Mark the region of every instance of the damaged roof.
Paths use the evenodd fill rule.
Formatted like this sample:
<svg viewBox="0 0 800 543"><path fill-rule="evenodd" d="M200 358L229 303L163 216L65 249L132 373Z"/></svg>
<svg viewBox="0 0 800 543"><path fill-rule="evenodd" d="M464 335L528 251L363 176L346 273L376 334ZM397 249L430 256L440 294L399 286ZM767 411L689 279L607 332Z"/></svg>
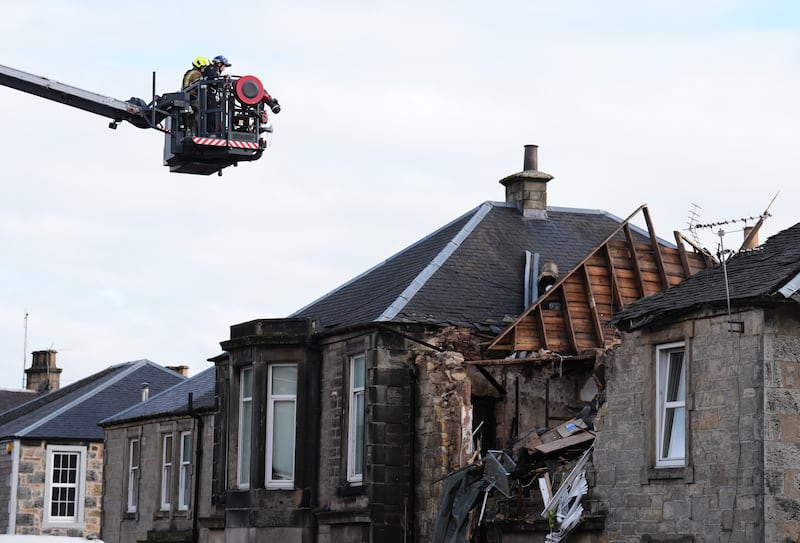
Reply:
<svg viewBox="0 0 800 543"><path fill-rule="evenodd" d="M526 252L538 253L540 262L554 262L564 274L577 264L624 221L604 211L547 207L546 219L526 219L512 203L486 202L295 313L289 317L309 317L317 319L319 330L328 331L341 327L374 322L395 322L484 327L497 333L524 310L524 276ZM637 228L635 235L647 240L647 234Z"/></svg>
<svg viewBox="0 0 800 543"><path fill-rule="evenodd" d="M727 307L728 291L732 305L781 303L792 297L797 302L797 293L800 288L800 223L791 227L771 237L762 245L755 249L739 253L729 258L724 265L720 264L702 271L673 288L641 299L628 305L614 316L612 324L625 332L664 322L703 307ZM727 290L725 276L727 274Z"/></svg>

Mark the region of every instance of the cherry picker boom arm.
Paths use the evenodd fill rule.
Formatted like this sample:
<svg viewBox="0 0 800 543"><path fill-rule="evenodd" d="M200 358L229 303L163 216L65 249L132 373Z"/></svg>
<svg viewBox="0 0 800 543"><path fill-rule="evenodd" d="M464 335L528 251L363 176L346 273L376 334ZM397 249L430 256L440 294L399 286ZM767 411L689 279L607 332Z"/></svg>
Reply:
<svg viewBox="0 0 800 543"><path fill-rule="evenodd" d="M222 169L243 162L258 160L268 145L267 136L273 132L268 120L267 108L276 114L281 110L280 105L264 88L260 80L252 75L202 78L180 91L156 96L154 74L153 99L150 105L138 97L122 101L8 67L0 64L0 85L18 90L112 119L109 127L114 129L119 122L126 121L140 128L153 128L163 133L165 138L163 163L171 172L207 175L214 173L221 174Z"/></svg>
<svg viewBox="0 0 800 543"><path fill-rule="evenodd" d="M127 121L140 128L149 128L153 127L148 120L150 109L142 106L108 97L9 67L0 65L0 85L5 86L93 113L109 118L116 122Z"/></svg>

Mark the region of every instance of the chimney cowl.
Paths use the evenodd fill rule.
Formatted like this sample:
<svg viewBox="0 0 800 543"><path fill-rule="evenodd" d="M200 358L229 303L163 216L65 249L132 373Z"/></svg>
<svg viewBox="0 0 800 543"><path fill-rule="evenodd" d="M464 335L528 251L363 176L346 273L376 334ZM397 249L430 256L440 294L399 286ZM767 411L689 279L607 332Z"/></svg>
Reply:
<svg viewBox="0 0 800 543"><path fill-rule="evenodd" d="M499 182L506 187L506 202L515 204L525 218L546 219L547 215L546 185L554 176L538 170L538 145L525 145L525 151L523 167L522 171L503 178Z"/></svg>

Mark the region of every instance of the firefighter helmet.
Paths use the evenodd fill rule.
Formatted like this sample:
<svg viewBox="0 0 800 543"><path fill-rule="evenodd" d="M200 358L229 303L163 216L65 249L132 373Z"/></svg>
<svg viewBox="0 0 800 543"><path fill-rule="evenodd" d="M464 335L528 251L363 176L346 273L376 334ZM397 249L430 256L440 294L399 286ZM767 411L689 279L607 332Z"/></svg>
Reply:
<svg viewBox="0 0 800 543"><path fill-rule="evenodd" d="M201 56L197 56L192 63L193 66L197 68L202 68L211 64L211 63L207 57Z"/></svg>
<svg viewBox="0 0 800 543"><path fill-rule="evenodd" d="M213 60L212 62L221 64L227 67L230 67L231 65L226 57L222 55L217 55Z"/></svg>

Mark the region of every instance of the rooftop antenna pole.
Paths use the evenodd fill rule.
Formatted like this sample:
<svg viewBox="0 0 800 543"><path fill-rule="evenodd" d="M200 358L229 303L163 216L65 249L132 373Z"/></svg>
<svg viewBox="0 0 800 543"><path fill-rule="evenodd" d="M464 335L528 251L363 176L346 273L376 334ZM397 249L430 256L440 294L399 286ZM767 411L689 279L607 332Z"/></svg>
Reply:
<svg viewBox="0 0 800 543"><path fill-rule="evenodd" d="M699 215L698 210L703 208L696 203L692 203L692 208L689 213L688 229L694 241L699 245L700 243L699 237L696 231Z"/></svg>
<svg viewBox="0 0 800 543"><path fill-rule="evenodd" d="M23 355L23 363L22 384L22 388L25 389L25 371L27 364L26 365L27 345L28 319L28 313L25 309L24 320L24 332Z"/></svg>
<svg viewBox="0 0 800 543"><path fill-rule="evenodd" d="M720 240L720 261L722 262L726 293L727 311L728 317L728 321L731 322L731 310L730 295L728 278L727 273L726 261L724 245L723 240L725 233L723 229L719 229L718 233Z"/></svg>

